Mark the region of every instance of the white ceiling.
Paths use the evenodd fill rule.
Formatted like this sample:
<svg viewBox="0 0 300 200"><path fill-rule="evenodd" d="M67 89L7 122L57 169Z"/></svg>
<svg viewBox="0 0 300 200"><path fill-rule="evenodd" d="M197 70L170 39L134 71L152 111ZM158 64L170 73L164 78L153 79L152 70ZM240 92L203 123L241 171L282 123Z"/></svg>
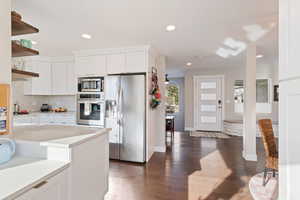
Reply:
<svg viewBox="0 0 300 200"><path fill-rule="evenodd" d="M60 56L71 55L71 51L83 49L93 49L151 44L167 57L168 73L174 76L179 76L186 68L185 64L190 60L193 64L192 68L198 68L238 66L243 62L242 53L236 56L232 56L225 59L215 54L220 47L227 47L223 43L226 38L230 38L240 42L248 43L250 38L245 30L245 26L256 25L267 32L264 36L258 35L259 40L257 42L259 52L265 55L264 60L274 60L277 56L277 38L278 33L277 29L278 5L275 0L254 0L248 1L240 0L116 0L13 0L13 8L23 15L24 20L40 28L40 33L23 37L35 39L38 43L35 47L40 50L41 55L52 56ZM176 24L176 32L166 32L165 27L169 24ZM90 40L84 40L79 36L83 33L89 33L94 37ZM255 33L260 31L252 28Z"/></svg>

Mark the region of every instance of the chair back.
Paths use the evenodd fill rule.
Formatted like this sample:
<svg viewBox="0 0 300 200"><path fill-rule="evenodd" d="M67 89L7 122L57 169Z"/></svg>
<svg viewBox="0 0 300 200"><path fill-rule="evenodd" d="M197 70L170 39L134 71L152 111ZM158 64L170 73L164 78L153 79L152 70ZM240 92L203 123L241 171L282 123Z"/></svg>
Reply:
<svg viewBox="0 0 300 200"><path fill-rule="evenodd" d="M278 155L277 150L276 143L275 139L272 125L272 121L269 119L263 119L258 121L259 125L260 131L261 132L264 145L265 150L266 152L266 156L270 156L273 157L277 155Z"/></svg>

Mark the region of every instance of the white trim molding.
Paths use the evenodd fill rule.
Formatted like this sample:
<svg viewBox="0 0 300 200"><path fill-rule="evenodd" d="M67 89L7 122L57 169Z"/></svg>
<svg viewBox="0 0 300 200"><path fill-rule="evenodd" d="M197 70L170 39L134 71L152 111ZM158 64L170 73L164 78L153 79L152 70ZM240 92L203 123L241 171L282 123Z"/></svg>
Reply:
<svg viewBox="0 0 300 200"><path fill-rule="evenodd" d="M191 127L185 127L185 131L194 131L195 129Z"/></svg>
<svg viewBox="0 0 300 200"><path fill-rule="evenodd" d="M244 151L243 152L243 158L248 161L257 161L257 155L255 154L249 154Z"/></svg>

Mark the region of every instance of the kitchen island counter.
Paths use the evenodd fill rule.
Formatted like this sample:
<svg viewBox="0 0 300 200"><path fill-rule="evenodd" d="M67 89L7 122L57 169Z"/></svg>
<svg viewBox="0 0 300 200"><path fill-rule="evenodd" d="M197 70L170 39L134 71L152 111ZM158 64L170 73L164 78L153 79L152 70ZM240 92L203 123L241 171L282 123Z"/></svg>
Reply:
<svg viewBox="0 0 300 200"><path fill-rule="evenodd" d="M54 194L55 197L60 196L59 199L72 200L80 200L85 199L94 200L103 199L108 190L109 156L109 133L111 129L93 127L79 126L51 125L30 125L14 127L12 137L15 140L17 145L15 157L6 165L0 165L0 187L8 182L10 186L4 186L3 195L0 191L0 199L12 199L22 193L21 199L47 199L53 191L45 189L44 190L49 192L39 192L40 196L33 198L29 198L25 195L31 195L32 187L38 182L42 181L53 176L66 177L66 185L57 180L56 191L61 194ZM41 189L49 187L52 187L51 184L45 184ZM12 187L14 182L16 182L16 187ZM20 174L21 181L18 179ZM54 174L59 173L59 175Z"/></svg>
<svg viewBox="0 0 300 200"><path fill-rule="evenodd" d="M8 162L0 166L0 199L3 200L15 199L15 198L33 187L37 184L61 172L69 166L69 162L56 161L26 157L17 156Z"/></svg>
<svg viewBox="0 0 300 200"><path fill-rule="evenodd" d="M79 126L51 125L30 125L26 126L18 126L13 129L13 136L15 140L23 141L27 141L38 142L43 146L49 146L64 147L69 148L83 143L96 137L109 133L111 129L102 128L94 127Z"/></svg>

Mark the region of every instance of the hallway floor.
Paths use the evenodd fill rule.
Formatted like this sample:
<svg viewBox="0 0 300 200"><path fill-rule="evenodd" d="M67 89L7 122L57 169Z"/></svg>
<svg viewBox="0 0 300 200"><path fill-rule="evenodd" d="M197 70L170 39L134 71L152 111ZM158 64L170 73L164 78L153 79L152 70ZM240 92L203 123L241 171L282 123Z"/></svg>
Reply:
<svg viewBox="0 0 300 200"><path fill-rule="evenodd" d="M242 138L238 137L233 137L229 139L219 139L190 137L187 133L182 133L176 132L174 142L172 146L168 146L168 150L166 154L162 153L155 153L147 165L143 165L113 161L110 164L110 188L105 200L252 200L248 187L248 182L251 176L263 170L263 153L258 153L259 162L248 162L243 160L242 155ZM263 146L258 139L258 152L263 152Z"/></svg>

